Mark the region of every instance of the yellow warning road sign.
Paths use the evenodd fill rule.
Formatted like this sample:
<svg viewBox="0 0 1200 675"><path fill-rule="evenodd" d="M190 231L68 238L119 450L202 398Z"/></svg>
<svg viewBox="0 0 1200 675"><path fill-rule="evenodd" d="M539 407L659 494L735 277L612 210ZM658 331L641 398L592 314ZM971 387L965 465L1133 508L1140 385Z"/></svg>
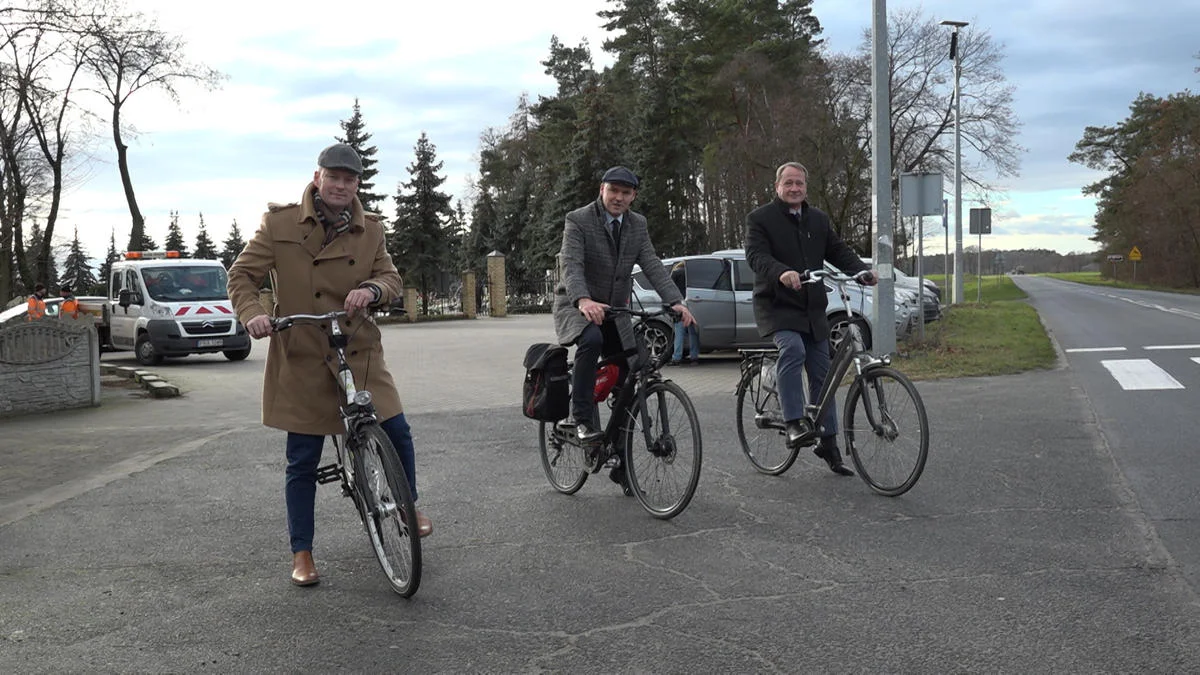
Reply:
<svg viewBox="0 0 1200 675"><path fill-rule="evenodd" d="M1142 255L1139 250L1137 246L1134 246L1128 255L1128 259L1135 262L1142 260Z"/></svg>

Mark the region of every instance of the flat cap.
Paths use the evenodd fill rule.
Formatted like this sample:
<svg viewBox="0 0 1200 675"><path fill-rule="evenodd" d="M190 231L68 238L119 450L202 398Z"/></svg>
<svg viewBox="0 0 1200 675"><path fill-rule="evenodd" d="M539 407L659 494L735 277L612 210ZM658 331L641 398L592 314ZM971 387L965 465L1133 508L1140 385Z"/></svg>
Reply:
<svg viewBox="0 0 1200 675"><path fill-rule="evenodd" d="M327 169L341 169L349 171L357 175L361 175L363 171L361 159L352 146L342 143L329 146L322 150L318 158L318 166Z"/></svg>
<svg viewBox="0 0 1200 675"><path fill-rule="evenodd" d="M622 166L616 166L607 170L602 177L602 183L615 183L624 184L634 188L639 187L639 178L629 169Z"/></svg>

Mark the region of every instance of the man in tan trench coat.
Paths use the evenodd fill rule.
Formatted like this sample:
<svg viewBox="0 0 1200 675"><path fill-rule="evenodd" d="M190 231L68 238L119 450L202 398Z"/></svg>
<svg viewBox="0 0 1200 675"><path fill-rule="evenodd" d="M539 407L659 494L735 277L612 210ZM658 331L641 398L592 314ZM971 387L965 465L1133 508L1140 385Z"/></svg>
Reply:
<svg viewBox="0 0 1200 675"><path fill-rule="evenodd" d="M228 291L238 317L255 340L271 335L266 365L262 401L263 424L287 431L285 495L293 560L292 582L306 587L319 581L312 555L316 474L326 436L344 431L339 412L340 395L334 375L338 365L321 326L299 325L273 336L270 318L259 300L259 290L269 275L273 277L277 316L299 313L319 314L345 309L351 316L343 321L342 329L353 336L347 357L358 380L357 387L371 391L382 426L397 450L416 499L415 463L412 436L392 377L386 368L378 325L366 319L370 305L390 302L399 294L401 279L385 247L385 233L377 215L364 212L356 193L363 168L360 157L350 145L336 144L321 151L312 182L305 189L298 203L283 205L271 204L256 233L229 270ZM432 533L431 520L418 510L417 521L420 537Z"/></svg>

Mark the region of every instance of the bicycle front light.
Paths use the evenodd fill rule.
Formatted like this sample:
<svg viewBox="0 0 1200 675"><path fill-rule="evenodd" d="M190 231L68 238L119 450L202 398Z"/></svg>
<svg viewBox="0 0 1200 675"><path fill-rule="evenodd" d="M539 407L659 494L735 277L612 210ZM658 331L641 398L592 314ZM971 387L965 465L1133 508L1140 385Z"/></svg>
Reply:
<svg viewBox="0 0 1200 675"><path fill-rule="evenodd" d="M372 396L369 391L361 390L354 393L353 402L357 405L363 407L371 405L372 400Z"/></svg>

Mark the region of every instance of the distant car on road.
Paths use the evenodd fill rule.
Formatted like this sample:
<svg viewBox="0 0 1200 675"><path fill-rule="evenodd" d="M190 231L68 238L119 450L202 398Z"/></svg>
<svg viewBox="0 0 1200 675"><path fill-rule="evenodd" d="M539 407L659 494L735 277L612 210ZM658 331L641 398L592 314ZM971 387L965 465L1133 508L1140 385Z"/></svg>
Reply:
<svg viewBox="0 0 1200 675"><path fill-rule="evenodd" d="M744 348L771 348L773 343L760 337L754 317L752 301L754 274L741 249L729 249L706 254L664 258L663 263L669 269L677 262L684 261L688 281L687 304L697 321L700 338L700 351L706 352ZM869 349L873 331L868 318L871 312L872 294L856 284L847 284L846 289L851 298L848 307L831 284L826 283L828 302L827 313L833 333L831 338L835 344L840 340L849 322L857 322ZM668 360L673 349L673 327L669 319L648 319L645 335L647 345L653 359ZM661 300L640 268L635 267L633 278L633 306L651 307L660 305ZM910 304L898 297L895 309L897 337L903 338L909 335L920 319L915 303Z"/></svg>

